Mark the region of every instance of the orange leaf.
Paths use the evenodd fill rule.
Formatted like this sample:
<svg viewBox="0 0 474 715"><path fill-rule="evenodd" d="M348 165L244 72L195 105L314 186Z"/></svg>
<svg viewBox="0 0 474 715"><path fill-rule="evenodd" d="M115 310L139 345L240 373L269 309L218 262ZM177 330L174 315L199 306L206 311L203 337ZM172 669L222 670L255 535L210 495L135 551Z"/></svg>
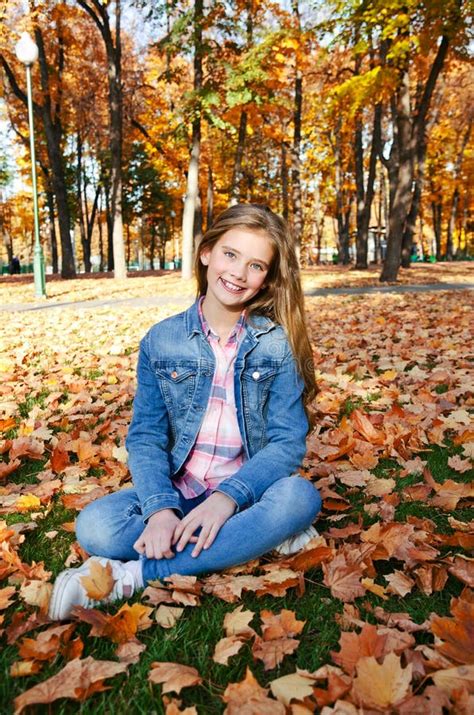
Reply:
<svg viewBox="0 0 474 715"><path fill-rule="evenodd" d="M104 567L98 560L91 560L89 570L89 575L81 576L81 583L89 598L96 600L103 600L110 594L113 589L115 582L112 572L112 565L108 562Z"/></svg>
<svg viewBox="0 0 474 715"><path fill-rule="evenodd" d="M360 659L369 656L379 659L385 651L386 636L380 635L376 627L365 622L359 635L353 632L342 632L339 641L340 648L339 652L331 652L332 661L343 668L346 673L353 675Z"/></svg>
<svg viewBox="0 0 474 715"><path fill-rule="evenodd" d="M21 459L10 460L9 464L5 462L0 462L0 479L4 478L8 476L16 470L21 464Z"/></svg>
<svg viewBox="0 0 474 715"><path fill-rule="evenodd" d="M228 665L229 658L238 653L242 646L244 645L245 641L235 634L230 636L226 637L219 640L215 647L213 658L214 662L225 665Z"/></svg>
<svg viewBox="0 0 474 715"><path fill-rule="evenodd" d="M40 633L35 639L24 637L19 647L19 654L23 659L46 660L51 660L56 657L60 645L68 642L75 628L75 624L69 624L65 625L52 627Z"/></svg>
<svg viewBox="0 0 474 715"><path fill-rule="evenodd" d="M465 664L474 663L474 600L468 600L462 596L459 599L453 599L451 606L451 612L454 618L434 616L432 620L432 631L442 642L435 645L436 649L441 653L457 663Z"/></svg>
<svg viewBox="0 0 474 715"><path fill-rule="evenodd" d="M267 697L268 690L261 687L251 672L247 667L246 675L244 679L238 683L230 683L227 687L223 695L223 701L227 704L226 715L240 715L246 712L250 715L285 715L285 706L281 703Z"/></svg>
<svg viewBox="0 0 474 715"><path fill-rule="evenodd" d="M51 468L56 474L63 472L66 467L70 465L69 455L67 451L58 446L54 448L51 454L50 460Z"/></svg>
<svg viewBox="0 0 474 715"><path fill-rule="evenodd" d="M446 669L440 670L432 674L431 677L437 686L450 695L457 691L466 688L469 693L474 693L474 665L465 665Z"/></svg>
<svg viewBox="0 0 474 715"><path fill-rule="evenodd" d="M11 586L8 586L0 590L0 610L3 610L9 607L13 602L11 598L16 591L15 587Z"/></svg>
<svg viewBox="0 0 474 715"><path fill-rule="evenodd" d="M282 662L285 656L293 653L299 647L299 641L292 638L282 638L265 641L257 637L252 648L253 657L263 661L265 670L272 669Z"/></svg>
<svg viewBox="0 0 474 715"><path fill-rule="evenodd" d="M128 665L116 662L96 660L91 657L81 660L72 660L59 672L47 680L34 686L16 698L14 702L15 706L15 715L19 715L27 706L42 703L48 704L60 698L82 699L91 693L90 686L101 685L105 679L126 671Z"/></svg>
<svg viewBox="0 0 474 715"><path fill-rule="evenodd" d="M11 461L20 456L26 456L32 459L40 459L44 453L44 443L32 437L20 437L12 440L12 446L9 455Z"/></svg>
<svg viewBox="0 0 474 715"><path fill-rule="evenodd" d="M141 654L146 648L146 645L135 641L128 641L128 642L120 644L116 650L116 654L120 662L128 664L133 664L139 662Z"/></svg>
<svg viewBox="0 0 474 715"><path fill-rule="evenodd" d="M448 567L448 571L460 580L472 588L474 588L474 559L466 557L462 555L456 555L451 566Z"/></svg>
<svg viewBox="0 0 474 715"><path fill-rule="evenodd" d="M22 677L27 676L38 673L41 669L43 664L40 661L30 660L15 661L10 667L10 677Z"/></svg>
<svg viewBox="0 0 474 715"><path fill-rule="evenodd" d="M297 620L293 611L283 609L280 614L274 614L270 611L266 610L262 610L261 615L263 639L266 641L287 637L292 637L300 633L303 629L306 622Z"/></svg>
<svg viewBox="0 0 474 715"><path fill-rule="evenodd" d="M412 665L408 664L405 669L401 668L400 657L390 652L380 665L373 656L361 658L357 666L357 675L353 682L353 695L356 702L361 706L389 712L393 706L400 702L410 694L410 684L412 676Z"/></svg>
<svg viewBox="0 0 474 715"><path fill-rule="evenodd" d="M182 688L198 685L202 682L202 678L200 677L198 672L195 668L171 662L153 662L148 677L149 682L158 684L163 683L162 693L173 691L179 694Z"/></svg>
<svg viewBox="0 0 474 715"><path fill-rule="evenodd" d="M362 569L359 563L352 564L347 562L345 555L338 552L337 556L328 563L323 563L322 566L324 574L324 583L330 588L332 596L340 599L345 602L351 602L357 597L365 594L365 590L360 581L363 575Z"/></svg>

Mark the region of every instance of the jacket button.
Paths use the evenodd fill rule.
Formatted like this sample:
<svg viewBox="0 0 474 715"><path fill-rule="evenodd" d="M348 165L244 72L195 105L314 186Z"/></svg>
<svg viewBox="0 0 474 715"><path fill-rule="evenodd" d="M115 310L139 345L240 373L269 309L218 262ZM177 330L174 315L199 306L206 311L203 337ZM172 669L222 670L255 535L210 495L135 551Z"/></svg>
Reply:
<svg viewBox="0 0 474 715"><path fill-rule="evenodd" d="M174 379L176 379L178 375L178 374L176 370L173 370L171 373L171 377Z"/></svg>
<svg viewBox="0 0 474 715"><path fill-rule="evenodd" d="M260 372L259 371L254 371L252 374L252 378L257 381L260 376Z"/></svg>

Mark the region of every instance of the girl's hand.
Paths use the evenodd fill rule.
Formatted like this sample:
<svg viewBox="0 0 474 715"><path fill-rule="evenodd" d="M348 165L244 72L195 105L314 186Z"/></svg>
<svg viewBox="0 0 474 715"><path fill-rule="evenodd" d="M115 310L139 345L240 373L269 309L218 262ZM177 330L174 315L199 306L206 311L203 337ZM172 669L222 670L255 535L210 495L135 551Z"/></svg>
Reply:
<svg viewBox="0 0 474 715"><path fill-rule="evenodd" d="M169 509L163 509L150 517L144 530L133 546L136 551L148 558L160 559L165 558L169 559L175 556L171 546L174 542L174 536L177 526L181 523L180 520L173 510Z"/></svg>
<svg viewBox="0 0 474 715"><path fill-rule="evenodd" d="M175 549L179 552L183 550L187 543L196 540L196 545L191 555L196 558L203 549L208 549L215 539L221 527L234 513L236 506L235 502L225 494L218 492L214 492L203 502L186 515L179 523L175 531L173 543L177 545ZM196 538L193 534L201 527L200 533Z"/></svg>

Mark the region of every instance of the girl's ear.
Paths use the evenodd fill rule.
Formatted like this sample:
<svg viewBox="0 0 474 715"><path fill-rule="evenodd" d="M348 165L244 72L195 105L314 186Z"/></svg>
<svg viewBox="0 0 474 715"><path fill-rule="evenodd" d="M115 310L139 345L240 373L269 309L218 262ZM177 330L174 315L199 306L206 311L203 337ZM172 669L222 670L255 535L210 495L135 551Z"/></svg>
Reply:
<svg viewBox="0 0 474 715"><path fill-rule="evenodd" d="M208 248L204 248L200 254L200 259L202 264L206 266L209 264L210 254L210 249Z"/></svg>

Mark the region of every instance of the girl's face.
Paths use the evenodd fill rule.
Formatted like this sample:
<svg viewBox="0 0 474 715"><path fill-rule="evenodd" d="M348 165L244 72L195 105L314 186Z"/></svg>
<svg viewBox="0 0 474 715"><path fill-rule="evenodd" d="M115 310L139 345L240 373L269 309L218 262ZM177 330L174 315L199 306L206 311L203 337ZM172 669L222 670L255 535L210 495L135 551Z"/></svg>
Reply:
<svg viewBox="0 0 474 715"><path fill-rule="evenodd" d="M211 307L231 312L240 312L259 292L263 288L274 256L274 244L266 234L242 227L231 229L222 235L212 247L203 249L200 258L203 265L207 266L207 282L206 303Z"/></svg>

